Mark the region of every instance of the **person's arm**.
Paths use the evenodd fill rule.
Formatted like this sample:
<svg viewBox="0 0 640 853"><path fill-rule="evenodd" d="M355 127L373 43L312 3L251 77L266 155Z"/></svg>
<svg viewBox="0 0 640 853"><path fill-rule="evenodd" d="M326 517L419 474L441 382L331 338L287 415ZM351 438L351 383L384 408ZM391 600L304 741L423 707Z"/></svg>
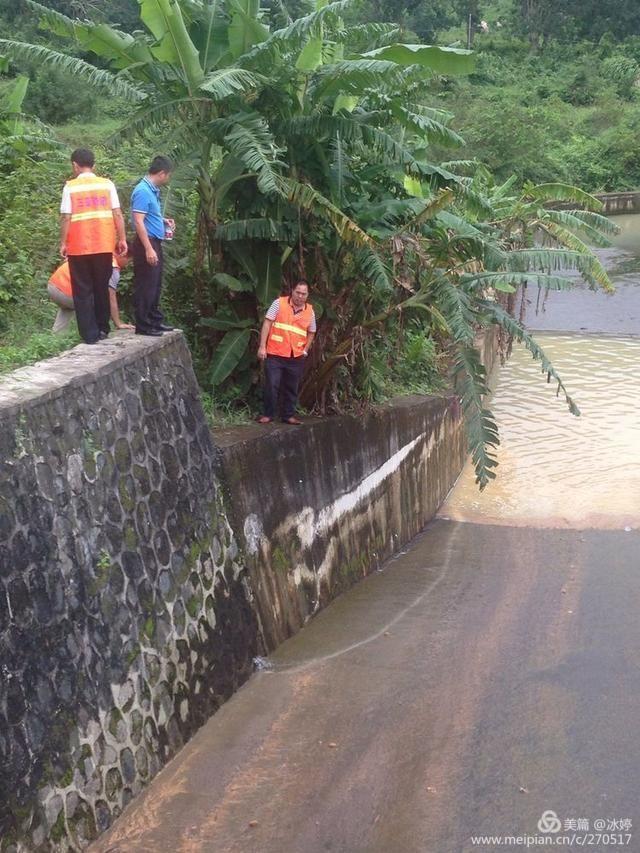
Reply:
<svg viewBox="0 0 640 853"><path fill-rule="evenodd" d="M279 299L275 299L267 311L265 317L261 330L259 347L258 352L258 358L262 360L266 359L267 355L266 348L269 336L273 323L277 319L279 308Z"/></svg>
<svg viewBox="0 0 640 853"><path fill-rule="evenodd" d="M112 212L117 235L116 250L116 255L126 255L128 250L126 236L126 228L117 191L114 184L111 182L110 192Z"/></svg>
<svg viewBox="0 0 640 853"><path fill-rule="evenodd" d="M258 358L262 360L266 359L267 355L266 348L269 335L273 324L273 320L265 318L262 325L260 337L260 341L258 351Z"/></svg>
<svg viewBox="0 0 640 853"><path fill-rule="evenodd" d="M133 325L122 322L120 317L116 291L110 287L109 290L110 312L111 319L117 329L127 329L131 330L135 328Z"/></svg>
<svg viewBox="0 0 640 853"><path fill-rule="evenodd" d="M117 238L116 247L116 254L122 256L127 254L128 249L126 237L126 230L124 217L120 208L115 208L113 211L113 216L116 229Z"/></svg>
<svg viewBox="0 0 640 853"><path fill-rule="evenodd" d="M303 355L306 357L311 349L317 330L317 326L315 312L312 308L312 315L311 322L309 326L306 343Z"/></svg>
<svg viewBox="0 0 640 853"><path fill-rule="evenodd" d="M67 259L67 243L68 235L71 219L71 214L61 214L60 227L60 253L63 258Z"/></svg>
<svg viewBox="0 0 640 853"><path fill-rule="evenodd" d="M138 211L133 211L133 217L136 233L145 250L146 259L149 264L153 266L158 265L158 256L150 242L146 227L144 222L146 214Z"/></svg>
<svg viewBox="0 0 640 853"><path fill-rule="evenodd" d="M72 211L71 196L68 188L65 184L63 191L60 209L61 218L60 221L60 253L63 258L67 259L67 243Z"/></svg>
<svg viewBox="0 0 640 853"><path fill-rule="evenodd" d="M316 333L314 332L309 332L307 336L307 340L303 355L306 357L308 355L313 343Z"/></svg>

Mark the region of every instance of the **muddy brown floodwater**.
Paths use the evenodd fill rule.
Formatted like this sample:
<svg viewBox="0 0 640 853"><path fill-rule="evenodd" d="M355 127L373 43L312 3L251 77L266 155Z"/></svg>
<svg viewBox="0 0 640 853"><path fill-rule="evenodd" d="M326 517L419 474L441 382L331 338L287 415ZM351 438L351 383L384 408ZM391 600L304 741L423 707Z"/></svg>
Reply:
<svg viewBox="0 0 640 853"><path fill-rule="evenodd" d="M621 229L615 247L599 253L617 289L614 295L591 291L579 283L574 291L545 294L528 292L527 323L541 344L581 410L580 418L569 415L562 395L556 399L556 383L547 385L538 365L523 348L518 347L507 364L495 372L493 396L488 402L500 426L499 477L482 493L478 492L472 468L469 464L440 512L441 517L485 523L561 527L637 528L640 524L640 416L637 409L640 398L640 338L631 336L640 334L640 215L625 215L614 219ZM571 334L550 333L549 329L572 330Z"/></svg>
<svg viewBox="0 0 640 853"><path fill-rule="evenodd" d="M556 398L555 383L548 385L528 353L519 347L505 366L499 370L494 396L488 403L499 423L501 442L498 454L498 479L480 494L476 485L472 467L469 463L439 514L443 517L465 521L559 527L591 526L615 529L640 526L640 416L637 408L640 397L640 339L541 334L536 338L560 373L581 411L580 418L570 415L562 397Z"/></svg>

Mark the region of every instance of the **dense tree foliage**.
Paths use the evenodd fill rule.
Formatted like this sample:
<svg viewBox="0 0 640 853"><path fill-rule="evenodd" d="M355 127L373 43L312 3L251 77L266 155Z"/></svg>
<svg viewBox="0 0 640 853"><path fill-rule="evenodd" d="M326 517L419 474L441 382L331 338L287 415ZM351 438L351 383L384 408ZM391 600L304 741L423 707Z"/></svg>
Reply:
<svg viewBox="0 0 640 853"><path fill-rule="evenodd" d="M607 33L617 39L622 39L633 33L640 33L640 7L636 0L558 0L514 0L513 15L518 27L527 35L533 44L538 45L552 39L567 41L582 39L598 40Z"/></svg>
<svg viewBox="0 0 640 853"><path fill-rule="evenodd" d="M611 227L597 212L600 203L585 193L556 180L534 183L496 182L484 166L450 151L465 144L436 98L463 85L454 81L473 70L473 57L464 50L401 41L407 23L362 22L355 0L314 3L311 11L296 18L284 3L261 9L258 0L142 0L139 23L129 31L26 1L36 18L56 42L0 38L0 51L15 60L71 76L77 87L98 91L115 103L129 105L115 140L120 147L129 140L151 152L161 143L180 163L170 202L185 227L174 247L171 282L173 312L189 332L206 384L220 400L249 400L257 387L256 332L265 308L285 285L305 274L313 283L313 300L322 319L303 393L304 403L325 410L376 398L382 375L406 376L407 363L429 379L438 358L449 366L460 392L479 483L484 486L493 475L496 426L484 403L486 379L473 342L478 330L494 324L529 348L547 376L554 377L572 412L577 409L540 348L508 310L514 289L526 283L553 289L570 286L560 271L577 268L593 286L610 287L607 277L586 243L603 243ZM587 210L553 211L546 206L549 201L576 201ZM451 15L468 15L470 7L450 5ZM545 232L550 246L534 246L534 236Z"/></svg>

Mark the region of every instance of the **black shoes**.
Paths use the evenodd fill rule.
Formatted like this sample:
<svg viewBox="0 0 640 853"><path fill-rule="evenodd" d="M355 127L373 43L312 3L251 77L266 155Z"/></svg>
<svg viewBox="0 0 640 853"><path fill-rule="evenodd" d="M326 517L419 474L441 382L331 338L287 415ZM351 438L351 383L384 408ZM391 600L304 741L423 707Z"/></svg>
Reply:
<svg viewBox="0 0 640 853"><path fill-rule="evenodd" d="M174 327L166 324L161 324L155 328L144 331L136 329L136 334L138 334L155 337L160 336L165 332L169 332L174 330Z"/></svg>

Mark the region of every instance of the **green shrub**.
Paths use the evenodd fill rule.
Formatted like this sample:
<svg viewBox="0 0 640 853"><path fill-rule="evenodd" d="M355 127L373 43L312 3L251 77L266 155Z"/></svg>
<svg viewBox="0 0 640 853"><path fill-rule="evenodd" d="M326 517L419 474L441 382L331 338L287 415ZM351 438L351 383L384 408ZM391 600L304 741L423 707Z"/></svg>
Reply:
<svg viewBox="0 0 640 853"><path fill-rule="evenodd" d="M97 115L98 103L94 91L81 85L69 75L56 68L47 67L39 69L29 69L30 84L25 102L25 110L34 115L47 124L61 124L78 117L84 122L89 122Z"/></svg>

